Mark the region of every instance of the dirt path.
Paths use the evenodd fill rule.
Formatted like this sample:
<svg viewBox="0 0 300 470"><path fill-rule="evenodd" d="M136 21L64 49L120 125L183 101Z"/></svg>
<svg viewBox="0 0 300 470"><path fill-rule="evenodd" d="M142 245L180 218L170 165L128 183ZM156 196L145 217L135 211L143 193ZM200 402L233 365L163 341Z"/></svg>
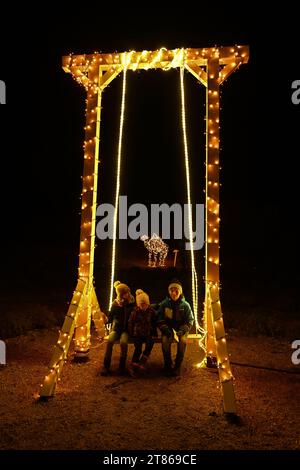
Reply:
<svg viewBox="0 0 300 470"><path fill-rule="evenodd" d="M216 371L207 369L196 369L197 357L197 345L189 345L182 378L165 378L160 371L162 359L160 345L155 345L150 361L148 375L135 379L113 375L109 377L98 376L103 357L104 345L98 345L94 339L89 363L77 364L67 361L55 397L46 403L35 403L33 396L45 374L53 346L57 338L57 330L33 332L28 335L7 341L7 366L1 368L0 449L125 449L129 450L208 449L300 449L299 427L300 423L300 368L291 365L291 346L285 341L262 338L240 338L233 336L229 341L232 362L253 365L257 367L233 365L238 411L241 418L241 424L231 424L224 418ZM118 346L116 346L113 367L117 367ZM288 369L290 373L279 371Z"/></svg>

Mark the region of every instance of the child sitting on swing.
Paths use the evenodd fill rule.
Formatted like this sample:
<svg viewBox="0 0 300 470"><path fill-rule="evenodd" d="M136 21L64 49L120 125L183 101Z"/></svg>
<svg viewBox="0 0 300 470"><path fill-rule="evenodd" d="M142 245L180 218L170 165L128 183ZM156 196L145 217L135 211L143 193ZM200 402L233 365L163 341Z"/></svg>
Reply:
<svg viewBox="0 0 300 470"><path fill-rule="evenodd" d="M129 362L129 372L133 377L136 370L145 370L145 365L151 353L154 343L153 336L157 336L156 323L156 311L150 306L149 295L140 289L136 290L136 306L132 311L128 323L128 333L133 338L134 346L134 351L131 362ZM145 343L144 351L142 352L143 343Z"/></svg>

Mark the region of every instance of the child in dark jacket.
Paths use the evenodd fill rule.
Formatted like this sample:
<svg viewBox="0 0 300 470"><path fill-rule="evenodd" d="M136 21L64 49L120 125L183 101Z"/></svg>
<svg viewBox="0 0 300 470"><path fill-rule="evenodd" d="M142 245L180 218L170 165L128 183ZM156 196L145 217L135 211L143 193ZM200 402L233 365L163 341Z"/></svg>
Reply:
<svg viewBox="0 0 300 470"><path fill-rule="evenodd" d="M131 314L128 323L128 331L134 342L134 347L135 347L131 363L129 363L129 372L134 376L134 370L139 369L145 370L145 365L151 353L154 343L153 336L157 336L156 329L156 312L150 305L149 297L143 290L139 289L136 292L136 305ZM145 343L144 351L142 352L143 343Z"/></svg>
<svg viewBox="0 0 300 470"><path fill-rule="evenodd" d="M108 317L107 323L112 323L111 331L108 338L102 371L101 370L101 375L109 375L113 348L115 341L120 340L120 354L119 371L122 375L126 370L126 364L128 345L129 334L128 333L128 321L131 313L135 305L135 301L130 291L130 288L125 284L119 282L121 281L116 281L114 285L117 295L116 299L113 302Z"/></svg>

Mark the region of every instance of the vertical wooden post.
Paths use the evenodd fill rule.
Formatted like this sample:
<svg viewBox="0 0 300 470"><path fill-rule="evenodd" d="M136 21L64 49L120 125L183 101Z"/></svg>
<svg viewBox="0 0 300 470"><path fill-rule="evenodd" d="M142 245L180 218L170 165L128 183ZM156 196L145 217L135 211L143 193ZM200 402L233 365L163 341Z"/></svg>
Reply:
<svg viewBox="0 0 300 470"><path fill-rule="evenodd" d="M207 77L206 100L206 201L205 205L206 217L206 236L205 259L205 298L204 325L207 332L206 342L207 358L207 365L212 365L216 357L216 347L214 333L212 313L209 298L209 290L212 285L216 285L219 287L219 187L219 85L218 81L219 73L219 61L218 57L210 57L207 61Z"/></svg>
<svg viewBox="0 0 300 470"><path fill-rule="evenodd" d="M205 278L205 327L207 331L206 343L207 359L207 366L212 366L216 364L219 370L219 376L222 389L224 411L227 413L236 413L236 409L233 385L233 381L228 354L221 308L219 297L219 264L220 260L219 247L219 227L220 223L219 212L219 113L220 106L219 87L219 61L218 57L210 57L207 62L206 117L206 237Z"/></svg>
<svg viewBox="0 0 300 470"><path fill-rule="evenodd" d="M87 284L87 293L83 307L80 311L77 318L75 334L75 352L88 353L90 344L90 330L92 310L93 277L94 265L95 232L97 193L99 151L102 89L99 86L102 75L101 68L96 68L95 72L88 78L98 85L97 88L89 87L87 95L86 119L84 149L84 165L82 191L80 252L79 257L79 279L84 280Z"/></svg>

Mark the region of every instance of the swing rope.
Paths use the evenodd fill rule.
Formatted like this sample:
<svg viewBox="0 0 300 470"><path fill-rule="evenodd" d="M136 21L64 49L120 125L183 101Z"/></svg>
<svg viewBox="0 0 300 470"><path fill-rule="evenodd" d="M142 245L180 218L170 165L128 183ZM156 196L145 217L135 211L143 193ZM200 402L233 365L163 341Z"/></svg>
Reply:
<svg viewBox="0 0 300 470"><path fill-rule="evenodd" d="M205 339L207 332L199 325L198 318L198 280L195 265L195 261L193 243L192 214L191 196L189 162L189 156L187 139L186 126L185 96L184 83L184 53L182 53L182 62L180 68L180 78L181 100L181 110L182 124L184 148L185 161L186 177L187 189L188 211L189 238L190 244L191 260L192 282L192 290L193 310L195 318L196 333L200 335L199 344L200 347L206 355Z"/></svg>
<svg viewBox="0 0 300 470"><path fill-rule="evenodd" d="M185 164L186 176L187 190L188 212L189 239L190 245L191 260L192 282L192 293L193 309L195 317L196 328L197 332L199 330L198 315L198 286L197 273L195 267L195 261L193 243L192 213L191 196L190 180L189 161L189 156L187 140L186 125L185 99L184 80L184 68L182 65L180 68L180 77L181 99L181 114L182 120L183 140L184 146Z"/></svg>
<svg viewBox="0 0 300 470"><path fill-rule="evenodd" d="M198 280L195 265L195 261L193 243L192 214L189 162L189 156L187 139L186 126L185 96L184 83L184 55L182 50L181 58L182 62L180 69L181 108L182 125L184 148L187 191L188 209L188 215L189 235L191 258L192 284L192 295L193 309L195 317L196 331L202 335L202 340L199 341L199 345L203 347L201 344L206 334L205 330L198 324ZM125 65L123 71L122 97L121 104L118 147L117 164L117 171L114 213L113 230L112 258L111 271L111 278L110 293L109 308L110 310L113 300L116 253L116 240L118 217L119 202L120 182L123 134L125 107L127 70L132 55L128 53L128 58L125 54Z"/></svg>
<svg viewBox="0 0 300 470"><path fill-rule="evenodd" d="M109 307L109 311L113 302L114 282L115 270L116 248L116 239L117 227L119 202L120 182L121 163L122 151L123 130L124 124L125 103L126 91L126 79L127 65L126 63L123 72L122 98L121 105L120 119L119 136L118 146L117 169L117 177L116 184L114 217L113 226L113 236L112 253L111 276L110 296ZM125 59L126 62L126 56Z"/></svg>

